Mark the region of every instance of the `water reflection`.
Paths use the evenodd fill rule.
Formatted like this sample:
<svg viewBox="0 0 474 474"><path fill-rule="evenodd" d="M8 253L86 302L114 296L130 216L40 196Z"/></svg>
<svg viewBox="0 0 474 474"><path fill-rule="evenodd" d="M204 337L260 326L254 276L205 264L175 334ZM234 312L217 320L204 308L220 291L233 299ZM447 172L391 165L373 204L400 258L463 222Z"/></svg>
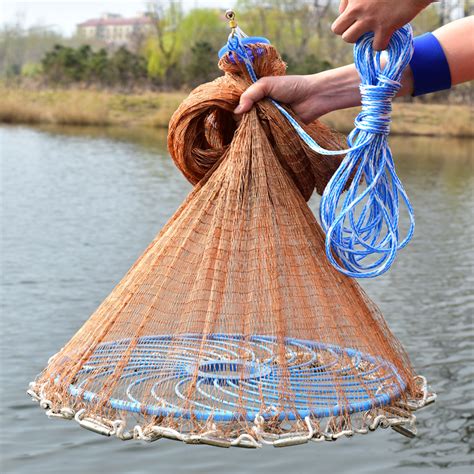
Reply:
<svg viewBox="0 0 474 474"><path fill-rule="evenodd" d="M3 297L1 371L2 401L0 415L5 429L1 430L4 472L65 472L77 473L110 471L139 473L154 472L159 461L159 472L286 472L305 473L320 470L344 473L414 472L423 473L446 467L453 472L468 472L471 457L469 436L472 432L473 326L472 188L474 183L472 141L397 137L391 139L398 170L415 207L417 223L415 236L409 247L402 251L392 271L377 280L361 282L382 309L391 327L406 348L419 372L427 376L439 395L438 403L418 414L419 438L410 441L390 431L319 445L307 445L284 450L266 449L255 452L189 446L164 440L151 445L100 438L68 422L48 421L38 408L25 398L24 388L51 356L84 322L180 204L191 188L166 154L166 131L142 129L43 127L39 130L22 127L1 127L0 134L2 169L2 239ZM315 196L310 203L316 211L318 200Z"/></svg>

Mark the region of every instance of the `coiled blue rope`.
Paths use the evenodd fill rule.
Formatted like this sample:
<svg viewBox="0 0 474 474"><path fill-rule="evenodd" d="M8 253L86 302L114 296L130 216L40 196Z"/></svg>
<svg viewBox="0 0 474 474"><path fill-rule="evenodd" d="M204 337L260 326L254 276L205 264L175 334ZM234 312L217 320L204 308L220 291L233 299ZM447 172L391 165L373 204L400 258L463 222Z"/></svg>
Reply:
<svg viewBox="0 0 474 474"><path fill-rule="evenodd" d="M326 235L326 254L333 266L342 273L351 277L368 278L379 276L390 268L399 250L407 245L413 235L415 223L413 209L401 182L396 173L388 139L390 129L392 102L401 86L401 77L413 54L413 35L411 25L406 25L394 33L387 50L387 60L383 69L380 63L381 53L373 51L373 33L368 33L360 38L354 47L354 61L361 79L360 89L363 108L355 120L355 127L348 137L349 148L345 150L327 150L319 146L278 102L271 100L281 113L285 116L304 142L315 152L325 155L346 155L340 166L325 188L320 205L320 220ZM259 80L254 71L251 57L239 34L230 35L226 47L244 63L252 81ZM401 240L399 229L400 201L406 206L410 224L405 236Z"/></svg>

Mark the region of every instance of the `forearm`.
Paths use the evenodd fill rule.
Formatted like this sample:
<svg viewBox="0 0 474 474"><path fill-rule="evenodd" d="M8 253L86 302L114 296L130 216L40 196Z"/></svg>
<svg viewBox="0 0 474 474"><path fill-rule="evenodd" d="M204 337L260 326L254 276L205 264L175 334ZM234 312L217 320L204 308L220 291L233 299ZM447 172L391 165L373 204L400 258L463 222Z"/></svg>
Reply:
<svg viewBox="0 0 474 474"><path fill-rule="evenodd" d="M361 98L359 88L360 82L360 78L354 64L345 66L310 76L310 84L318 98L317 115L320 116L332 111L342 109L359 106L361 105ZM402 86L397 96L404 96L412 94L413 90L413 76L410 68L408 66L403 75L401 82Z"/></svg>
<svg viewBox="0 0 474 474"><path fill-rule="evenodd" d="M452 85L463 83L474 79L474 16L470 16L450 23L434 31L433 34L439 41L443 49L450 68L451 78Z"/></svg>

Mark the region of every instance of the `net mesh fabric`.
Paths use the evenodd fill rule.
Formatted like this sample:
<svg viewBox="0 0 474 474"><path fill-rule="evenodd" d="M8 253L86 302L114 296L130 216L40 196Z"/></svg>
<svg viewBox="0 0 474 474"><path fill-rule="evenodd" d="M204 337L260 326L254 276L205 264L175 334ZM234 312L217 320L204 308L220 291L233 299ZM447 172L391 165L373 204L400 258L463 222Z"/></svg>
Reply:
<svg viewBox="0 0 474 474"><path fill-rule="evenodd" d="M405 401L421 397L415 374L404 350L386 325L380 312L355 281L335 271L325 256L323 233L307 203L315 188L320 194L342 158L319 156L308 148L269 101L261 100L237 124L232 112L249 82L244 66L225 55L219 64L225 75L194 90L171 117L168 140L169 151L179 169L195 187L179 209L83 327L50 361L33 385L53 415L67 407L72 413L118 432L114 421L122 420L135 429L131 436L150 440L165 436L196 442L249 445L265 441L275 443L298 433L304 439L366 430L381 414L385 421L396 415L411 421ZM283 75L286 67L272 45L251 45L257 75ZM303 127L324 148L340 149L339 137L318 121Z"/></svg>

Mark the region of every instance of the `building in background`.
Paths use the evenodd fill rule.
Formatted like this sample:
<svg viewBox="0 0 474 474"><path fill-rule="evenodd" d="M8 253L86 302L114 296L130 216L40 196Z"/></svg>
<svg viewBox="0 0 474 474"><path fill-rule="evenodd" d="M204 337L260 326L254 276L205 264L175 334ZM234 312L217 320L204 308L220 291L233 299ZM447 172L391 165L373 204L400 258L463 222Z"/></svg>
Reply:
<svg viewBox="0 0 474 474"><path fill-rule="evenodd" d="M101 18L95 19L91 19L77 25L77 32L79 37L89 40L100 40L112 45L124 45L128 44L136 38L140 36L146 36L152 29L152 19L148 14L144 13L132 18L125 18L118 14L108 13L104 13Z"/></svg>

